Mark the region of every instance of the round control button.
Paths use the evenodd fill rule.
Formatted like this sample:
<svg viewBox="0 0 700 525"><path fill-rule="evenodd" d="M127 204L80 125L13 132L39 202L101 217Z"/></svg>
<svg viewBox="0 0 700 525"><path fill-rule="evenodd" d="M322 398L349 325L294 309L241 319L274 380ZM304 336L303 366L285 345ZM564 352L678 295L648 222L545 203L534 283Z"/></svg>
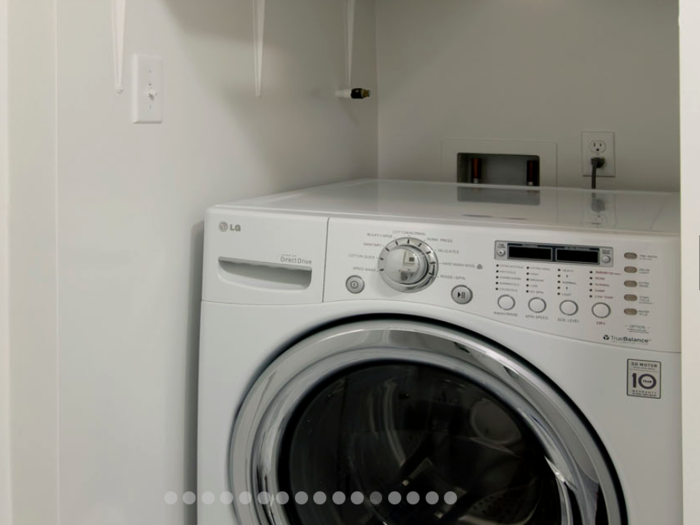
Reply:
<svg viewBox="0 0 700 525"><path fill-rule="evenodd" d="M508 311L512 310L516 306L516 302L514 298L508 295L502 295L498 300L498 306L502 309Z"/></svg>
<svg viewBox="0 0 700 525"><path fill-rule="evenodd" d="M638 286L638 282L629 280L624 282L625 287L634 288L635 288Z"/></svg>
<svg viewBox="0 0 700 525"><path fill-rule="evenodd" d="M364 280L358 276L352 276L346 280L346 286L348 291L354 294L360 294L364 290L365 286Z"/></svg>
<svg viewBox="0 0 700 525"><path fill-rule="evenodd" d="M577 303L573 301L568 300L564 301L560 304L560 310L564 315L571 316L575 315L578 311L578 307Z"/></svg>
<svg viewBox="0 0 700 525"><path fill-rule="evenodd" d="M453 289L451 294L454 301L458 304L464 305L470 303L473 298L473 293L468 287L464 286L458 286Z"/></svg>
<svg viewBox="0 0 700 525"><path fill-rule="evenodd" d="M541 313L545 311L547 307L546 302L539 298L534 298L530 300L528 305L530 310L535 313Z"/></svg>
<svg viewBox="0 0 700 525"><path fill-rule="evenodd" d="M593 306L592 311L595 317L602 319L609 317L611 313L611 308L607 304L603 303L598 303Z"/></svg>
<svg viewBox="0 0 700 525"><path fill-rule="evenodd" d="M503 248L499 248L497 251L497 255L500 257L504 257L506 254L506 250Z"/></svg>
<svg viewBox="0 0 700 525"><path fill-rule="evenodd" d="M601 258L601 262L604 264L608 264L612 262L612 257L608 255L603 255Z"/></svg>
<svg viewBox="0 0 700 525"><path fill-rule="evenodd" d="M624 270L627 273L634 274L638 272L638 269L635 267L627 266L629 267L625 267Z"/></svg>
<svg viewBox="0 0 700 525"><path fill-rule="evenodd" d="M624 257L629 260L635 260L639 257L638 256L636 253L628 252L626 253L625 253Z"/></svg>

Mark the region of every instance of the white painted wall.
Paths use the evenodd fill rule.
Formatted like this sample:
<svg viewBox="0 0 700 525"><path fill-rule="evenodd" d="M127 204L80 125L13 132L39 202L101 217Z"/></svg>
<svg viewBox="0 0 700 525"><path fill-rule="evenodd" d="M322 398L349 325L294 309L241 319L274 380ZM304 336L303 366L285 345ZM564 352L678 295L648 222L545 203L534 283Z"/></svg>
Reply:
<svg viewBox="0 0 700 525"><path fill-rule="evenodd" d="M56 313L56 185L55 22L54 2L45 0L9 0L9 144L10 157L10 304L12 481L14 525L56 524L59 505L57 480L58 438L57 322Z"/></svg>
<svg viewBox="0 0 700 525"><path fill-rule="evenodd" d="M601 181L601 188L678 189L679 171L678 47L678 0L423 0L383 0L378 3L378 64L380 93L379 122L379 172L381 177L441 180L440 140L448 138L557 141L558 145L558 185L583 186L590 182L581 176L581 131L616 131L617 178Z"/></svg>
<svg viewBox="0 0 700 525"><path fill-rule="evenodd" d="M700 367L700 336L697 329L697 324L700 317L700 279L698 273L699 267L700 211L698 207L698 197L700 193L700 151L697 146L700 141L700 69L697 58L700 54L700 4L695 0L681 0L681 35L681 89L682 205L682 221L683 343L683 406L684 476L684 520L687 525L700 523L700 421L697 410L700 405L700 384L697 380L697 371Z"/></svg>
<svg viewBox="0 0 700 525"><path fill-rule="evenodd" d="M344 81L343 1L339 0L302 0L295 2L267 2L264 97L254 98L251 2L240 0L132 0L128 2L127 57L136 51L162 55L165 69L165 122L161 125L135 126L130 123L130 89L119 97L113 90L110 0L12 0L13 93L11 122L12 160L12 340L16 525L44 523L159 524L195 523L194 507L164 504L165 492L197 491L195 467L198 337L203 212L213 203L355 177L377 176L377 107L374 98L362 103L336 100L334 92ZM358 2L354 77L358 85L376 89L374 1ZM132 85L128 61L124 85ZM39 107L26 107L31 98Z"/></svg>
<svg viewBox="0 0 700 525"><path fill-rule="evenodd" d="M8 65L8 9L7 0L0 0L0 525L11 525L12 510L11 487L11 474L10 415L10 361L9 338L9 228L8 224L9 214L9 173L8 150L8 121L7 117L8 103L7 81Z"/></svg>

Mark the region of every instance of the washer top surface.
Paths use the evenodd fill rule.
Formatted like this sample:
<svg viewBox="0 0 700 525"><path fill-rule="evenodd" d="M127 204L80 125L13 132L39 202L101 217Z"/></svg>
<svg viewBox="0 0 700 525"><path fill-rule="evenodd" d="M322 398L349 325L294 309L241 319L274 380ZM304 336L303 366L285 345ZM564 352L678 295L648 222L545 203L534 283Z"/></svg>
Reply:
<svg viewBox="0 0 700 525"><path fill-rule="evenodd" d="M407 218L433 221L505 224L560 229L574 229L671 234L678 234L680 226L680 201L678 193L614 191L596 191L570 188L522 187L401 181L395 180L358 180L220 205L216 208L251 209L263 211L382 218Z"/></svg>

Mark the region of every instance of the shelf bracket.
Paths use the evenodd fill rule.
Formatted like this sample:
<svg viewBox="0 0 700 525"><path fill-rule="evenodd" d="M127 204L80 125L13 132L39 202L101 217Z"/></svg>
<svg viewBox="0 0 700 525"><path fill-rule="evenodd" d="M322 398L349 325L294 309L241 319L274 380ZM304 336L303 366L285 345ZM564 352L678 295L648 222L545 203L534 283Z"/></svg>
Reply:
<svg viewBox="0 0 700 525"><path fill-rule="evenodd" d="M112 0L112 19L114 63L114 69L115 89L116 93L121 94L124 92L123 79L124 48L125 42L126 1L127 0Z"/></svg>
<svg viewBox="0 0 700 525"><path fill-rule="evenodd" d="M255 88L257 97L262 97L262 81L263 59L264 37L265 15L265 4L266 0L253 0L254 8L254 40Z"/></svg>
<svg viewBox="0 0 700 525"><path fill-rule="evenodd" d="M345 22L346 52L346 80L348 89L352 87L353 52L354 48L354 36L355 32L354 28L355 24L356 0L345 0Z"/></svg>

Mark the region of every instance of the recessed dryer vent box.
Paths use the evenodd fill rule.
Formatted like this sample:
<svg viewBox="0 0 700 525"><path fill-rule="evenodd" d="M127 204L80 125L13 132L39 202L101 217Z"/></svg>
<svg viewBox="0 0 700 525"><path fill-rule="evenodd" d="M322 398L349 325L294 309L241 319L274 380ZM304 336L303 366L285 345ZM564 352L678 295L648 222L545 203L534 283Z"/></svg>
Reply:
<svg viewBox="0 0 700 525"><path fill-rule="evenodd" d="M515 155L471 153L458 153L457 158L457 182L466 183L475 183L520 186L529 185L540 186L540 157L535 155ZM528 170L534 170L533 175L528 179ZM528 184L528 180L532 180L532 184Z"/></svg>
<svg viewBox="0 0 700 525"><path fill-rule="evenodd" d="M484 184L527 186L528 161L538 161L539 174L537 186L557 186L557 146L556 142L530 141L511 141L460 139L444 139L442 143L442 181L474 183L475 166L480 166L480 182ZM474 159L479 159L477 163L473 163Z"/></svg>

